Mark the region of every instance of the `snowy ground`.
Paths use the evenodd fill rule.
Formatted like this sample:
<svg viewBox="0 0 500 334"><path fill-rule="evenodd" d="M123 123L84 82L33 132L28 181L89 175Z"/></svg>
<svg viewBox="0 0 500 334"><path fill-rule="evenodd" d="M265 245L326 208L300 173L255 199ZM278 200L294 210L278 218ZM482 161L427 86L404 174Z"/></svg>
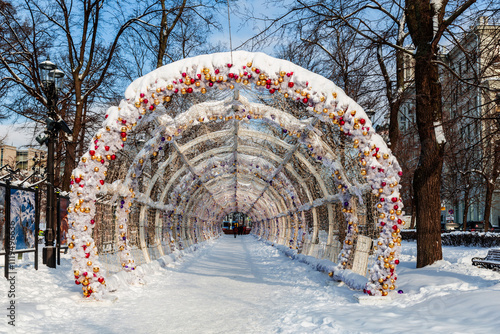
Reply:
<svg viewBox="0 0 500 334"><path fill-rule="evenodd" d="M444 247L444 260L424 269L415 269L416 243L404 243L402 261L399 267L399 286L405 293L374 305L360 304L356 297L362 294L331 281L327 275L310 269L307 265L291 260L275 249L250 236L237 237L225 236L220 239L184 256L178 261L163 268L157 264L148 266L145 286L122 286L112 294L115 301L90 302L82 301L80 288L73 283L69 259L63 259L63 265L54 270L43 267L37 272L28 267L20 268L16 276L15 291L16 314L15 329L7 323L8 292L9 288L8 280L0 279L2 319L0 323L0 333L191 333L475 333L497 333L500 326L500 273L473 267L470 260L474 256L485 256L488 249L461 247ZM115 277L115 285L121 281Z"/></svg>

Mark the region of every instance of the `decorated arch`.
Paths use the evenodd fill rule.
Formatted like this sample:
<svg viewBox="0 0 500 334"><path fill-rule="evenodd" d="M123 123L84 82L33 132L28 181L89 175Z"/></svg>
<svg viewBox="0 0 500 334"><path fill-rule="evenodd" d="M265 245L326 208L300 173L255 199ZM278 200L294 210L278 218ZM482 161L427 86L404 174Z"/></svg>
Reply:
<svg viewBox="0 0 500 334"><path fill-rule="evenodd" d="M240 51L206 55L185 59L162 67L133 82L127 89L120 105L108 108L102 128L96 134L72 175L69 213L72 261L76 284L81 284L84 296L100 299L106 291L105 273L101 268L98 251L92 233L95 226L96 200L99 195L111 193L118 204L115 214L118 228L117 245L122 269L133 277L139 277L128 240L127 226L130 218L130 208L136 203L141 204L139 232L141 243L145 242L144 218L148 209L155 208L157 229L162 229L161 223L173 227L171 238L190 244L220 235L222 218L232 212L244 212L254 223L253 234L300 250L306 236L317 241L320 222L315 208L323 205L329 230L328 241L332 239L335 220L332 203L340 208L342 217L339 230L345 230L337 261L339 270L345 269L351 256L359 225L357 207L371 204L377 212L375 262L370 270L365 292L371 295L386 295L396 288L396 268L401 247L400 228L403 223L399 184L401 168L382 138L374 130L364 110L331 81L291 63L262 54ZM127 139L140 129L151 129L141 150L137 151L124 179L106 180L108 170L122 150L128 150ZM365 194L375 197L377 201L362 201ZM307 226L306 220L312 221L312 226Z"/></svg>

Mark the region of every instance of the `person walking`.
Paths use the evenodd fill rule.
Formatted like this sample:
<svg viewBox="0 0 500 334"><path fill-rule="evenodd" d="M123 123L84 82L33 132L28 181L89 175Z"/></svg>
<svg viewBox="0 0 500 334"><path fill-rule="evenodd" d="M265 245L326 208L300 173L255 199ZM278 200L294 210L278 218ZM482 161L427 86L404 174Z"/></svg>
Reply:
<svg viewBox="0 0 500 334"><path fill-rule="evenodd" d="M234 238L236 238L238 230L238 227L236 222L233 226L233 230Z"/></svg>

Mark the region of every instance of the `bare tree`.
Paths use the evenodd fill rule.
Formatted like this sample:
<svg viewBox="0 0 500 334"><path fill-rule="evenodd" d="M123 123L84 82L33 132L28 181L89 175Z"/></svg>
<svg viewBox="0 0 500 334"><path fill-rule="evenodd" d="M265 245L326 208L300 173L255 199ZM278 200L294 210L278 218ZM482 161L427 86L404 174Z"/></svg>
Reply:
<svg viewBox="0 0 500 334"><path fill-rule="evenodd" d="M40 84L38 64L50 54L58 54L60 58L55 61L63 65L61 69L70 74L57 107L58 113L72 128L72 140L67 141L64 157L61 188L65 190L69 189L70 176L85 141L86 127L95 120L90 109L90 102L103 104L114 98L113 89L116 82L113 78L112 66L116 53L120 48L120 37L127 29L151 15L161 11L147 7L139 13L129 13L120 20L105 21L118 11L118 4L108 3L101 0L86 0L76 3L64 1L48 2L27 0L14 9L7 6L1 7L2 29L8 32L1 37L0 71L6 74L0 82L9 84L9 97L3 105L12 113L17 113L36 122L43 123L48 105ZM59 152L63 152L60 141Z"/></svg>

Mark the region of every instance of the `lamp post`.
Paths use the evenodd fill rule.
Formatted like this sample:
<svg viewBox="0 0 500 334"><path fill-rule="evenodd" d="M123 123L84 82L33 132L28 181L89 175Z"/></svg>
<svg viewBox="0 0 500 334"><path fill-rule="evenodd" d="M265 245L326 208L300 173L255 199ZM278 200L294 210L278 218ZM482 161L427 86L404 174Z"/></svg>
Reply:
<svg viewBox="0 0 500 334"><path fill-rule="evenodd" d="M56 112L56 106L58 98L58 91L61 89L64 75L62 71L58 70L56 65L48 60L46 60L39 65L42 82L42 87L47 99L47 104L49 109L46 121L46 136L42 137L37 137L37 140L40 144L45 143L48 149L47 156L47 192L46 215L45 247L43 250L43 263L52 268L56 268L56 250L54 244L56 226L55 211L54 176L54 145L60 128L59 123L58 116Z"/></svg>

